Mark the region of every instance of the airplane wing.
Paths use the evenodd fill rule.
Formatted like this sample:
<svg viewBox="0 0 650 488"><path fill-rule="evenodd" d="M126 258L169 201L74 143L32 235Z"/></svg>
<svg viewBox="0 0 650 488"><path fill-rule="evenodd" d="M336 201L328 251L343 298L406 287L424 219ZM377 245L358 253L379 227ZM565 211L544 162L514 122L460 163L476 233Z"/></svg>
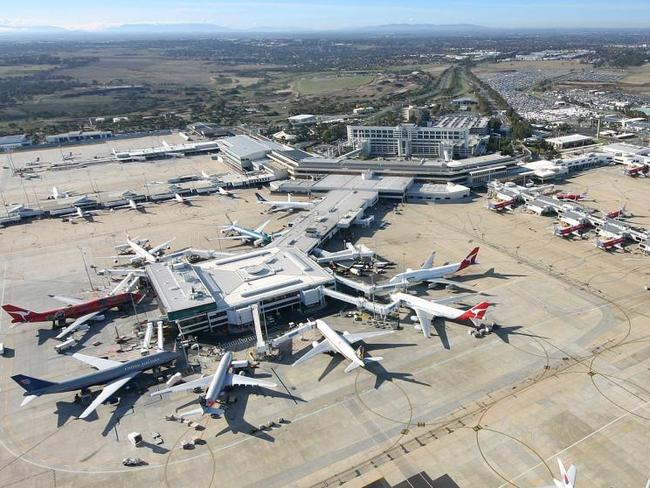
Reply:
<svg viewBox="0 0 650 488"><path fill-rule="evenodd" d="M268 220L264 222L259 226L255 229L253 230L258 233L262 232L265 227L269 224L270 220Z"/></svg>
<svg viewBox="0 0 650 488"><path fill-rule="evenodd" d="M72 357L89 365L99 370L105 370L122 364L121 362L90 356L85 355L80 353L74 353Z"/></svg>
<svg viewBox="0 0 650 488"><path fill-rule="evenodd" d="M334 351L329 341L325 339L292 364L292 367L296 365L306 361L322 353L330 352Z"/></svg>
<svg viewBox="0 0 650 488"><path fill-rule="evenodd" d="M428 283L433 284L437 284L459 288L467 290L471 290L472 288L465 286L461 283L455 282L455 281L442 278L434 278L436 279L427 280Z"/></svg>
<svg viewBox="0 0 650 488"><path fill-rule="evenodd" d="M161 244L150 249L148 252L154 255L158 252L164 249L169 245L176 239L174 238L172 239L167 241Z"/></svg>
<svg viewBox="0 0 650 488"><path fill-rule="evenodd" d="M439 304L453 304L458 303L464 300L465 298L477 296L477 293L469 293L463 294L453 295L445 298L432 300L432 302Z"/></svg>
<svg viewBox="0 0 650 488"><path fill-rule="evenodd" d="M100 311L95 311L78 318L71 324L63 329L56 337L56 339L62 339L68 335L74 332L84 324L95 317L101 313Z"/></svg>
<svg viewBox="0 0 650 488"><path fill-rule="evenodd" d="M64 296L56 295L49 295L49 297L66 304L71 305L78 305L85 302L84 301L84 300Z"/></svg>
<svg viewBox="0 0 650 488"><path fill-rule="evenodd" d="M357 333L347 334L342 334L348 342L352 344L359 341L369 338L373 337L377 337L393 333L395 331L392 330L388 331L378 331Z"/></svg>
<svg viewBox="0 0 650 488"><path fill-rule="evenodd" d="M259 379L245 376L237 374L228 373L227 380L227 384L230 386L259 386L267 388L274 388L278 385L268 381L264 381Z"/></svg>
<svg viewBox="0 0 650 488"><path fill-rule="evenodd" d="M218 237L214 239L216 240L251 240L252 238L248 236L242 235L238 235L240 236L234 236Z"/></svg>
<svg viewBox="0 0 650 488"><path fill-rule="evenodd" d="M79 419L84 419L97 409L96 408L108 399L122 387L141 372L139 371L134 371L106 385L102 391L80 416Z"/></svg>
<svg viewBox="0 0 650 488"><path fill-rule="evenodd" d="M433 319L433 315L420 309L415 309L416 314L421 326L423 333L426 338L431 337L431 324Z"/></svg>
<svg viewBox="0 0 650 488"><path fill-rule="evenodd" d="M153 392L150 394L151 396L168 394L169 393L173 393L207 387L213 379L213 375L207 375L194 380L177 385Z"/></svg>

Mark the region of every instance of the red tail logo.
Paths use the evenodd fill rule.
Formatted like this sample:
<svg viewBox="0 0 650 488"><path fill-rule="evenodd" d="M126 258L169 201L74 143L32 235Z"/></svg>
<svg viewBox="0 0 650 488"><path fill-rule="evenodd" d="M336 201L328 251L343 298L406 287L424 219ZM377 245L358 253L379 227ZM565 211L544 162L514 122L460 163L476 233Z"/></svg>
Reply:
<svg viewBox="0 0 650 488"><path fill-rule="evenodd" d="M475 264L477 259L478 253L480 249L478 246L471 251L465 259L461 262L459 267L459 271L464 269L471 265Z"/></svg>
<svg viewBox="0 0 650 488"><path fill-rule="evenodd" d="M16 306L9 304L1 306L12 318L12 323L27 322L32 312Z"/></svg>
<svg viewBox="0 0 650 488"><path fill-rule="evenodd" d="M489 302L483 302L466 311L466 312L459 317L459 320L468 320L472 319L481 320L484 318L488 308L489 308L490 304Z"/></svg>

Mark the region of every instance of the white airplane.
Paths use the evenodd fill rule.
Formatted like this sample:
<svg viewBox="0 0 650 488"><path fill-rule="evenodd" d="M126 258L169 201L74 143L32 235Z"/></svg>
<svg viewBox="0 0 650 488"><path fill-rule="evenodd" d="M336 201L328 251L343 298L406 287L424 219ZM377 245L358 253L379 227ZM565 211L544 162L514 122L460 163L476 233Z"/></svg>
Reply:
<svg viewBox="0 0 650 488"><path fill-rule="evenodd" d="M317 328L325 338L320 342L315 341L311 344L313 348L291 365L295 366L312 358L319 354L332 352L340 354L352 362L343 370L348 373L359 367L365 367L368 363L381 361L384 358L378 357L364 357L361 348L355 351L352 345L367 338L376 337L393 333L393 331L382 331L355 333L350 333L346 331L340 334L335 331L321 319L314 322L310 322L306 325L310 328Z"/></svg>
<svg viewBox="0 0 650 488"><path fill-rule="evenodd" d="M250 242L257 247L268 244L275 238L280 236L285 232L271 233L267 233L263 231L270 221L269 219L254 229L249 229L239 226L237 221L233 221L230 225L224 226L220 229L222 233L234 233L238 235L230 235L218 238L218 240L240 240L246 243Z"/></svg>
<svg viewBox="0 0 650 488"><path fill-rule="evenodd" d="M414 310L421 329L425 337L431 337L431 326L435 316L460 322L470 321L476 329L480 328L481 323L490 304L489 302L482 302L474 306L467 310L460 310L444 304L457 302L470 295L460 295L441 300L428 300L403 293L397 293L390 296L393 301L398 301L403 306L409 307ZM444 325L442 329L438 330L439 336L443 337L444 331Z"/></svg>
<svg viewBox="0 0 650 488"><path fill-rule="evenodd" d="M127 233L126 238L126 245L131 249L134 256L129 257L131 263L139 262L154 263L159 261L161 252L165 249L169 249L170 244L174 241L174 238L159 245L151 248L147 250L143 247L148 240L132 239ZM126 250L126 248L122 246L116 246L116 249L121 250ZM122 256L111 256L116 261Z"/></svg>
<svg viewBox="0 0 650 488"><path fill-rule="evenodd" d="M435 256L435 252L430 255L421 268L416 270L408 269L404 272L398 274L389 280L389 283L409 283L428 282L433 285L440 284L453 287L459 287L460 285L446 278L468 267L477 263L477 256L480 248L476 247L460 262L436 267L432 267L433 261Z"/></svg>
<svg viewBox="0 0 650 488"><path fill-rule="evenodd" d="M84 220L89 222L93 220L93 215L91 212L87 211L82 208L76 205L75 210L75 214L67 218L73 219L77 219Z"/></svg>
<svg viewBox="0 0 650 488"><path fill-rule="evenodd" d="M308 210L312 208L316 203L311 201L306 202L292 201L289 193L286 201L273 201L265 199L262 195L256 192L255 195L258 203L264 205L268 206L271 212L280 211L287 211Z"/></svg>
<svg viewBox="0 0 650 488"><path fill-rule="evenodd" d="M545 488L575 488L575 484L577 472L577 469L575 465L572 465L566 470L561 460L557 458L558 463L561 477L561 480L553 479L554 485L553 487L549 486Z"/></svg>
<svg viewBox="0 0 650 488"><path fill-rule="evenodd" d="M231 197L235 197L236 195L236 193L226 189L220 186L219 188L218 186L218 193L221 195Z"/></svg>
<svg viewBox="0 0 650 488"><path fill-rule="evenodd" d="M55 186L53 186L51 195L49 198L57 200L59 199L68 198L72 196L72 193L67 191L61 190L60 190Z"/></svg>
<svg viewBox="0 0 650 488"><path fill-rule="evenodd" d="M192 199L193 201L195 197L188 197L184 196L179 193L175 193L174 196L174 203L178 203L187 205L191 205Z"/></svg>
<svg viewBox="0 0 650 488"><path fill-rule="evenodd" d="M133 251L131 247L127 242L123 244L119 244L114 246L114 248L118 253L123 255L128 254L132 254ZM142 247L146 247L149 243L149 239L136 237L131 239L132 241L136 243Z"/></svg>
<svg viewBox="0 0 650 488"><path fill-rule="evenodd" d="M207 414L221 416L224 412L222 408L214 407L222 393L228 388L242 386L258 386L266 388L274 388L278 385L274 383L250 377L232 373L231 370L241 369L249 366L248 360L240 361L233 361L233 357L232 352L228 351L221 359L213 376L207 376L175 386L171 387L152 393L151 396L159 395L208 387L205 397L199 399L200 407L194 410L181 413L181 419L190 416Z"/></svg>

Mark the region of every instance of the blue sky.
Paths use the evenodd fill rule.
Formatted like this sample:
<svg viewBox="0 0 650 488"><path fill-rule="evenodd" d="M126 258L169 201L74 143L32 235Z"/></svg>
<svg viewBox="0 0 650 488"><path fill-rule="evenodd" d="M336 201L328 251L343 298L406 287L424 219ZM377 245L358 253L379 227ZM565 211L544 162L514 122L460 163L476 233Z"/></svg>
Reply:
<svg viewBox="0 0 650 488"><path fill-rule="evenodd" d="M126 23L171 23L206 22L233 28L278 27L329 28L375 25L391 23L431 23L435 24L468 23L499 27L650 27L650 0L536 0L313 0L240 0L101 0L29 0L17 1L3 0L0 12L0 24L19 25L52 25L76 28L95 28Z"/></svg>

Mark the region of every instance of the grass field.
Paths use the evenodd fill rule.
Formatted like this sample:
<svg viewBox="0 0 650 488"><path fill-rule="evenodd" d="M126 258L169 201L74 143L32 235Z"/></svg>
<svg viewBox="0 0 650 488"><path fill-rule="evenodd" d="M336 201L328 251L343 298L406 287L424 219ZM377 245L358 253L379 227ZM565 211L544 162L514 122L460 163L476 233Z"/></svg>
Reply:
<svg viewBox="0 0 650 488"><path fill-rule="evenodd" d="M365 74L347 74L343 75L315 74L299 78L292 83L292 87L293 91L301 95L322 95L343 90L353 90L370 83L374 80L374 76Z"/></svg>
<svg viewBox="0 0 650 488"><path fill-rule="evenodd" d="M0 66L0 78L14 77L31 75L39 72L46 71L52 69L56 67L55 65L15 65L11 66Z"/></svg>
<svg viewBox="0 0 650 488"><path fill-rule="evenodd" d="M508 62L482 64L471 69L477 74L513 71L536 70L563 71L584 71L592 68L591 65L582 64L576 61L514 61Z"/></svg>
<svg viewBox="0 0 650 488"><path fill-rule="evenodd" d="M628 72L627 76L623 78L622 82L632 84L650 84L650 63L637 67L628 68Z"/></svg>

